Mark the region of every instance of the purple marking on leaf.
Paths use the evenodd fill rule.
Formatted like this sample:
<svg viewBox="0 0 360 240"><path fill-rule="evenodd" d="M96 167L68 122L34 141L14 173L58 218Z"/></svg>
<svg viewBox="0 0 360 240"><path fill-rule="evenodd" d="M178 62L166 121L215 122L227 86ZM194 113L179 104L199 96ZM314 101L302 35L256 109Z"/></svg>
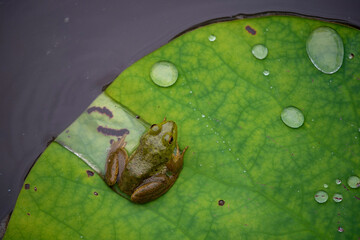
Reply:
<svg viewBox="0 0 360 240"><path fill-rule="evenodd" d="M357 199L360 200L360 198L356 196L353 196Z"/></svg>
<svg viewBox="0 0 360 240"><path fill-rule="evenodd" d="M90 114L95 111L95 112L99 112L100 114L104 114L108 116L110 118L111 118L113 117L113 113L108 109L105 107L101 107L103 108L94 106L87 109L88 114Z"/></svg>
<svg viewBox="0 0 360 240"><path fill-rule="evenodd" d="M343 187L348 191L350 190L343 184Z"/></svg>
<svg viewBox="0 0 360 240"><path fill-rule="evenodd" d="M223 206L225 203L225 201L223 200L219 200L218 203L219 206Z"/></svg>
<svg viewBox="0 0 360 240"><path fill-rule="evenodd" d="M251 34L254 35L256 35L256 30L251 27L248 25L244 28Z"/></svg>
<svg viewBox="0 0 360 240"><path fill-rule="evenodd" d="M87 172L88 177L90 177L94 175L94 172L93 172L89 170L85 171Z"/></svg>
<svg viewBox="0 0 360 240"><path fill-rule="evenodd" d="M30 189L30 184L25 184L25 187L23 187L27 190Z"/></svg>
<svg viewBox="0 0 360 240"><path fill-rule="evenodd" d="M105 135L110 136L115 136L119 137L125 135L125 134L127 135L129 134L129 130L127 129L116 129L108 128L101 126L100 125L97 129L97 131Z"/></svg>

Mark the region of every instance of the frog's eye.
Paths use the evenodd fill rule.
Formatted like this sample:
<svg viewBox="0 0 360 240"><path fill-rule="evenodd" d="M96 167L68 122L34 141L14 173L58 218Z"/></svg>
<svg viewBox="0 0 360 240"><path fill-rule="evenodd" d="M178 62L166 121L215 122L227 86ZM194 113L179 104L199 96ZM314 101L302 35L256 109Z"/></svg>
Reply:
<svg viewBox="0 0 360 240"><path fill-rule="evenodd" d="M165 143L171 144L173 141L173 139L172 134L171 136L168 132L166 135L165 134L163 138Z"/></svg>
<svg viewBox="0 0 360 240"><path fill-rule="evenodd" d="M157 133L160 129L160 128L157 124L153 124L150 128L153 132Z"/></svg>

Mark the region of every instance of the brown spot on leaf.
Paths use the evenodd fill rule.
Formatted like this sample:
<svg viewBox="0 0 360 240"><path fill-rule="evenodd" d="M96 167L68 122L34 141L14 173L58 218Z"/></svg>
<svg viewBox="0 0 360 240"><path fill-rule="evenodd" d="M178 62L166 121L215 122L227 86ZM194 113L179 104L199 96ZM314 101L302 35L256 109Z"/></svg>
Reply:
<svg viewBox="0 0 360 240"><path fill-rule="evenodd" d="M25 184L24 189L28 190L29 188L30 190L30 184Z"/></svg>
<svg viewBox="0 0 360 240"><path fill-rule="evenodd" d="M34 187L34 191L36 192L37 191L37 187Z"/></svg>
<svg viewBox="0 0 360 240"><path fill-rule="evenodd" d="M94 175L94 172L93 172L89 170L85 171L87 172L88 177L90 177Z"/></svg>
<svg viewBox="0 0 360 240"><path fill-rule="evenodd" d="M118 136L116 137L123 136L124 134L128 135L129 134L129 130L127 129L116 129L108 128L101 126L100 125L97 129L97 131L105 135L110 136Z"/></svg>
<svg viewBox="0 0 360 240"><path fill-rule="evenodd" d="M219 206L224 206L225 202L224 200L219 200L218 203Z"/></svg>
<svg viewBox="0 0 360 240"><path fill-rule="evenodd" d="M113 113L108 109L105 107L101 107L103 108L94 106L87 109L88 114L90 114L95 111L95 112L99 112L100 114L104 114L108 116L110 118L111 118L113 117Z"/></svg>
<svg viewBox="0 0 360 240"><path fill-rule="evenodd" d="M96 192L93 193L95 194L93 195L98 196L98 193Z"/></svg>
<svg viewBox="0 0 360 240"><path fill-rule="evenodd" d="M256 30L251 27L252 26L247 25L245 28L250 34L255 35L256 35Z"/></svg>
<svg viewBox="0 0 360 240"><path fill-rule="evenodd" d="M28 211L27 215L30 216L30 213Z"/></svg>
<svg viewBox="0 0 360 240"><path fill-rule="evenodd" d="M139 119L140 119L140 116L136 115L136 118Z"/></svg>

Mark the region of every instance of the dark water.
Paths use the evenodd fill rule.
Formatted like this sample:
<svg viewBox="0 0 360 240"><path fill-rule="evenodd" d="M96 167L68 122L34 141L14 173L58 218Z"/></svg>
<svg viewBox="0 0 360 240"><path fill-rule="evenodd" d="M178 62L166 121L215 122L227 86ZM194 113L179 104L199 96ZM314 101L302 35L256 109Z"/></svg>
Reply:
<svg viewBox="0 0 360 240"><path fill-rule="evenodd" d="M214 18L229 17L241 13L250 14L271 11L284 11L341 20L360 27L360 2L347 0L337 1L323 0L319 1L277 0L239 0L157 1L94 0L74 1L28 0L0 1L0 110L0 220L12 210L26 175L36 159L46 147L47 143L78 117L91 101L101 93L102 87L112 81L121 71L143 56L151 52L185 30L197 24Z"/></svg>

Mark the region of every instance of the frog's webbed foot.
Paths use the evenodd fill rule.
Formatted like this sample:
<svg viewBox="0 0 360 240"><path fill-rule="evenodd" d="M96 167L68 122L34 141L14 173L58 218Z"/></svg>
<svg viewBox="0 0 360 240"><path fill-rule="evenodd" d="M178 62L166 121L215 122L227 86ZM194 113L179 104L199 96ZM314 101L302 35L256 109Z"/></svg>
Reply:
<svg viewBox="0 0 360 240"><path fill-rule="evenodd" d="M125 139L126 135L124 135L121 139L117 141L112 143L108 156L106 160L105 173L105 181L109 186L113 186L116 182L118 178L118 175L122 176L121 175L124 170L126 165L128 161L128 157L127 153L125 149L126 144Z"/></svg>
<svg viewBox="0 0 360 240"><path fill-rule="evenodd" d="M126 141L125 143L125 139L127 135L128 134L125 134L120 138L117 139L119 140L112 142L109 153L110 154L117 151L117 149L121 148L125 148L125 147L127 143Z"/></svg>
<svg viewBox="0 0 360 240"><path fill-rule="evenodd" d="M182 168L183 164L183 158L185 153L188 148L188 146L187 145L181 153L180 154L180 150L178 145L177 143L176 150L176 154L172 154L172 160L167 163L166 165L169 170L174 173L175 173L179 172Z"/></svg>
<svg viewBox="0 0 360 240"><path fill-rule="evenodd" d="M137 187L131 196L131 201L132 201L136 203L145 203L153 200L157 198L166 193L169 189L174 183L177 177L173 178L169 178L165 175L163 174L159 174L145 180L139 187Z"/></svg>

